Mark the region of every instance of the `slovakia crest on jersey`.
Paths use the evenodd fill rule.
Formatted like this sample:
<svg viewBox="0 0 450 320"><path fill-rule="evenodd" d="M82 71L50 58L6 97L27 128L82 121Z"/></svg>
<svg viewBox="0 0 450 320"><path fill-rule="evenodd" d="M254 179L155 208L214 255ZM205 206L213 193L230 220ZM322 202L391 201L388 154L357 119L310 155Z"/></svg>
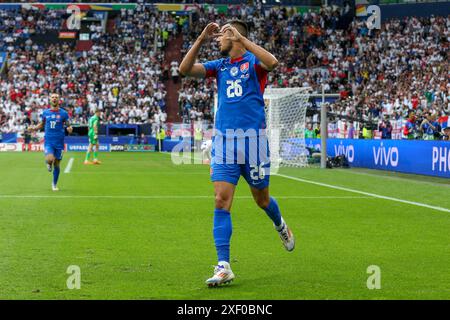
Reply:
<svg viewBox="0 0 450 320"><path fill-rule="evenodd" d="M240 70L242 73L246 73L249 69L249 62L247 62L245 63L240 66Z"/></svg>

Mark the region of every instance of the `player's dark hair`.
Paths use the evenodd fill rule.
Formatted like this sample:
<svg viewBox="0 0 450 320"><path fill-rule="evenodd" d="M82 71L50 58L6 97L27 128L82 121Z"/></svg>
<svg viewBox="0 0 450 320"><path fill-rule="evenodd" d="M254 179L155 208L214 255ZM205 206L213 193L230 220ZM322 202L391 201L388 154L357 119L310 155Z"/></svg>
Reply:
<svg viewBox="0 0 450 320"><path fill-rule="evenodd" d="M247 23L243 22L245 21L234 19L236 20L231 20L226 23L227 24L229 24L236 28L242 36L247 37L248 35L249 29Z"/></svg>

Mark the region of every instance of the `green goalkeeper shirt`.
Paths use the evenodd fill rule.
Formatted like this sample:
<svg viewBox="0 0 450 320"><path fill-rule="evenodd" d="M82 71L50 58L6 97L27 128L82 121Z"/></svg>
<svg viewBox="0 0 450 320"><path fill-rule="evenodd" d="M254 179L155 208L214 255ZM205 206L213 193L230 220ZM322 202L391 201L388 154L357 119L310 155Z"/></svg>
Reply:
<svg viewBox="0 0 450 320"><path fill-rule="evenodd" d="M95 133L95 128L98 127L99 121L99 117L95 115L89 119L89 135L91 136L95 136L96 132Z"/></svg>

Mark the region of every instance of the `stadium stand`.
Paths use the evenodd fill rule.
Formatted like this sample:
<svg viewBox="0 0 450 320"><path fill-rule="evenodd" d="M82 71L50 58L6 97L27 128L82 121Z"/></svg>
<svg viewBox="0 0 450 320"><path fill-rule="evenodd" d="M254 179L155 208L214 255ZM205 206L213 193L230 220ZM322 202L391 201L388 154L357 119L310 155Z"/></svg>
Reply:
<svg viewBox="0 0 450 320"><path fill-rule="evenodd" d="M177 64L208 21L224 22L232 18L239 18L248 22L251 32L250 38L275 53L281 63L278 69L269 74L268 87L287 87L308 86L319 93L323 84L327 93L340 92L340 99L329 104L332 135L334 131L337 137L348 137L350 124L358 129L357 134L362 135L363 127L373 131L369 137L379 136L383 138L439 138L440 128L450 113L450 97L448 44L450 17L440 17L392 19L384 23L379 31L369 31L362 20L347 21L349 7L323 7L317 12L296 12L292 9L264 6L259 1L255 6L237 5L228 7L226 14L211 6L207 9L200 6L192 15L191 20L156 11L152 6L140 6L134 11L124 10L114 18L114 22L107 32L94 34L92 46L89 51L80 51L65 42L47 43L36 43L31 40L32 36L54 32L63 24L63 13L57 10L43 11L22 10L10 11L0 10L0 51L8 52L10 57L6 74L0 81L0 119L2 132L22 131L26 125L37 121L40 110L48 104L46 93L59 89L65 98L65 106L78 124L85 124L90 113L95 108L103 109L105 121L111 123L150 123L154 128L167 121L188 123L194 120L212 121L212 110L214 98L214 81L178 80ZM215 42L202 50L200 60L219 58ZM315 129L319 127L317 111L312 102L309 120ZM427 121L436 124L428 126Z"/></svg>
<svg viewBox="0 0 450 320"><path fill-rule="evenodd" d="M54 23L53 16L58 17L61 12L54 10L47 12L33 12L31 16L29 11L9 12L14 18L2 17L7 25L15 22L4 39L7 51L11 53L6 79L0 80L0 100L2 104L2 132L21 131L26 123L37 121L36 111L43 108L48 104L47 93L55 90L64 95L64 106L72 116L74 124L85 124L90 112L96 108L103 109L105 121L112 123L144 123L149 122L158 127L166 118L162 63L164 59L164 49L167 44L161 35L166 30L170 35L174 32L172 18L167 14L160 14L150 7L142 7L131 12L124 9L116 19L116 27L112 33L103 34L99 33L93 36L93 44L89 51L79 52L66 43L36 45L29 39L13 46L14 40L27 37L31 34L53 30L55 25L61 25L62 19ZM30 26L30 31L24 32L24 21L37 21ZM34 25L41 25L41 31L34 30ZM150 32L156 29L160 30L161 34Z"/></svg>
<svg viewBox="0 0 450 320"><path fill-rule="evenodd" d="M380 31L370 32L363 21L353 21L347 29L340 28L342 18L346 13L344 8L323 7L319 13L296 13L276 8L250 7L241 6L230 10L226 15L246 20L253 30L251 38L279 57L280 65L277 71L269 74L268 87L289 87L308 86L313 88L314 92L319 93L323 83L326 93L339 92L341 97L329 106L332 122L331 131L341 132L339 137L347 137L349 124L378 129L378 134L385 132L383 138L389 138L393 135L385 130L393 130L397 137L421 138L427 135L439 136L441 123L445 122L450 110L450 97L448 43L450 17L441 17L393 19L384 23ZM180 94L180 107L184 120L192 119L191 113L211 114L208 107L204 108L203 97L211 102L215 86L187 79ZM187 50L208 20L225 21L224 16L212 10L201 11L194 28L189 29L183 49ZM218 48L213 45L201 51L201 59L218 56ZM437 124L426 132L420 128L428 114ZM413 112L415 121L410 133L404 134L404 124ZM311 118L319 128L317 116Z"/></svg>

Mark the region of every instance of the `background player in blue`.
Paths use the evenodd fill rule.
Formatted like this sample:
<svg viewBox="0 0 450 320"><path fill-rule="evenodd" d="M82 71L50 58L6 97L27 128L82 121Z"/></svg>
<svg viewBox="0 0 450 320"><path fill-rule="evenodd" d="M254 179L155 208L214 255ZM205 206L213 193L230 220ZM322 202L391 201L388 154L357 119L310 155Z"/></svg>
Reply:
<svg viewBox="0 0 450 320"><path fill-rule="evenodd" d="M220 30L218 24L212 23L208 24L189 51L180 65L180 71L183 75L202 78L207 77L216 77L218 90L218 107L215 118L215 128L211 167L211 179L214 184L215 194L214 226L213 232L218 258L218 264L215 268L213 277L209 278L206 282L208 286L215 286L230 282L235 278L230 266L230 242L232 231L230 211L236 186L241 175L245 178L250 187L254 199L258 206L264 210L273 222L286 249L291 252L295 246L294 236L283 220L276 200L269 195L269 178L270 162L268 158L268 146L265 134L265 116L263 95L267 79L267 73L275 68L278 64L277 59L269 52L247 39L248 29L246 24L241 21L235 20L225 24ZM251 160L251 149L246 138L243 150L234 150L230 157L228 150L227 140L231 139L234 146L236 134L239 130L247 133L252 131L258 140L265 138L265 142L267 158L265 163L261 157ZM219 41L221 53L224 58L203 63L195 63L201 46L210 40L215 38ZM242 162L238 162L239 154L246 159ZM252 137L251 133L244 138Z"/></svg>
<svg viewBox="0 0 450 320"><path fill-rule="evenodd" d="M53 167L53 173L52 190L57 191L59 190L57 186L60 170L60 162L62 159L62 153L64 149L65 125L69 134L72 133L72 128L69 123L69 116L67 112L59 107L60 102L60 98L58 94L51 94L50 99L50 108L45 110L44 111L41 116L41 122L37 125L31 127L27 130L32 131L39 130L44 127L45 129L45 138L44 149L48 172L51 172Z"/></svg>

